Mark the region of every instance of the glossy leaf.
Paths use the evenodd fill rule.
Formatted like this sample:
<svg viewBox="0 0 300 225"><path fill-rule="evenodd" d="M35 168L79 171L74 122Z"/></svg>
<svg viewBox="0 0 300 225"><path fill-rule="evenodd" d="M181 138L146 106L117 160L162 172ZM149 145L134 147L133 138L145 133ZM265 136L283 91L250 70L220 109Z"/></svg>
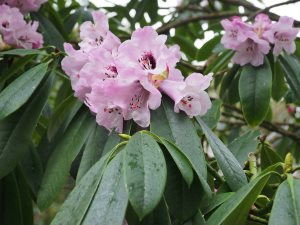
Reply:
<svg viewBox="0 0 300 225"><path fill-rule="evenodd" d="M196 118L202 129L211 147L215 157L219 165L230 188L234 191L238 190L240 188L246 184L247 184L247 180L245 175L241 167L238 162L230 151L224 144L211 130L200 118Z"/></svg>
<svg viewBox="0 0 300 225"><path fill-rule="evenodd" d="M248 154L251 152L255 152L257 147L258 143L257 137L260 135L260 131L256 130L254 131L249 131L238 137L231 142L228 146L228 147L238 161L243 168L244 166L244 162L247 161L248 157Z"/></svg>
<svg viewBox="0 0 300 225"><path fill-rule="evenodd" d="M222 36L220 35L214 37L205 43L197 52L196 57L195 59L199 61L207 60L210 57L215 46L219 43Z"/></svg>
<svg viewBox="0 0 300 225"><path fill-rule="evenodd" d="M226 201L211 215L207 221L206 225L236 225L245 224L247 217L248 212L270 177L270 173L266 173L256 178L251 182L240 189L231 197Z"/></svg>
<svg viewBox="0 0 300 225"><path fill-rule="evenodd" d="M123 152L122 152L111 160L104 172L103 177L100 184L98 188L82 223L84 225L98 225L107 224L122 225L123 223L125 212L127 207L128 199L128 195L125 187L123 169Z"/></svg>
<svg viewBox="0 0 300 225"><path fill-rule="evenodd" d="M296 225L300 225L300 181L294 178L290 175L289 175L287 180L282 183L277 190L273 205L269 222L270 225L278 225L287 224Z"/></svg>
<svg viewBox="0 0 300 225"><path fill-rule="evenodd" d="M204 116L201 117L202 120L212 129L214 129L216 127L221 115L221 109L222 101L220 100L216 100L212 101L212 106L207 112Z"/></svg>
<svg viewBox="0 0 300 225"><path fill-rule="evenodd" d="M300 62L298 58L292 55L285 55L279 57L279 61L285 74L285 76L294 96L300 101Z"/></svg>
<svg viewBox="0 0 300 225"><path fill-rule="evenodd" d="M49 76L49 77L40 87L37 91L32 97L26 105L0 122L0 128L0 178L1 178L13 170L13 169L28 150L28 148L31 143L31 138L41 112L45 105L52 85L53 77Z"/></svg>
<svg viewBox="0 0 300 225"><path fill-rule="evenodd" d="M168 99L163 99L162 105L156 110L152 112L151 123L150 128L151 132L163 137L172 142L174 142L190 161L199 178L206 180L207 174L206 163L202 147L199 140L196 130L191 120L183 113L175 113L173 107L172 102Z"/></svg>
<svg viewBox="0 0 300 225"><path fill-rule="evenodd" d="M38 198L37 202L40 209L44 209L50 205L54 201L65 182L69 173L71 166L72 162L75 158L84 144L88 135L95 124L94 119L89 112L82 110L72 122L61 141L57 145L48 162L44 176L42 181L41 188L38 194Z"/></svg>
<svg viewBox="0 0 300 225"><path fill-rule="evenodd" d="M284 74L281 66L279 62L277 61L274 66L273 78L272 89L272 98L277 101L281 100L281 99L285 94L288 88L286 82L284 78Z"/></svg>
<svg viewBox="0 0 300 225"><path fill-rule="evenodd" d="M265 118L268 112L271 95L272 85L272 71L269 63L266 58L264 65L258 67L254 67L250 65L248 65L243 68L239 82L239 92L241 104L243 112L245 119L250 126L256 126L260 124Z"/></svg>
<svg viewBox="0 0 300 225"><path fill-rule="evenodd" d="M18 78L8 85L0 94L0 120L4 118L12 113L22 106L30 97L36 89L44 77L47 71L48 65L49 64L43 63L38 65L27 71Z"/></svg>
<svg viewBox="0 0 300 225"><path fill-rule="evenodd" d="M165 186L167 173L166 169L166 165L163 154L159 146L153 138L148 135L138 131L134 136L133 135L126 146L125 151L124 163L125 169L125 181L130 203L140 219L144 218L148 214L158 205L162 197Z"/></svg>

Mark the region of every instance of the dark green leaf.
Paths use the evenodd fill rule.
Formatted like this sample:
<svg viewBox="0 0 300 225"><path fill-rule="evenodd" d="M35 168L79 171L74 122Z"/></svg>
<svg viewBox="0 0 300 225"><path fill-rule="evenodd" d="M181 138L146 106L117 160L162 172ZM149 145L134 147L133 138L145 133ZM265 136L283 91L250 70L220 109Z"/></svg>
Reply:
<svg viewBox="0 0 300 225"><path fill-rule="evenodd" d="M125 170L125 178L126 186L129 196L129 201L140 219L144 218L148 214L156 207L162 198L167 176L166 165L163 154L159 146L153 138L146 134L141 132L139 132L132 136L125 148L125 164L124 162Z"/></svg>
<svg viewBox="0 0 300 225"><path fill-rule="evenodd" d="M0 120L4 118L12 113L22 106L30 97L36 89L44 77L47 71L48 65L49 64L43 63L34 67L27 71L14 81L8 86L0 93Z"/></svg>
<svg viewBox="0 0 300 225"><path fill-rule="evenodd" d="M16 55L20 56L31 55L47 55L47 53L43 51L36 49L15 49L11 50L5 51L0 52L0 56L3 55Z"/></svg>
<svg viewBox="0 0 300 225"><path fill-rule="evenodd" d="M213 195L212 198L206 199L205 200L201 205L201 210L203 214L206 214L210 212L218 207L226 201L231 197L232 197L234 193L232 192L228 192L226 193L222 193Z"/></svg>
<svg viewBox="0 0 300 225"><path fill-rule="evenodd" d="M84 225L101 225L105 224L122 225L127 206L128 200L128 195L126 191L124 180L123 171L123 151L110 162L105 170L99 187L88 210L82 223Z"/></svg>
<svg viewBox="0 0 300 225"><path fill-rule="evenodd" d="M256 131L249 131L238 137L231 142L228 146L228 147L231 151L242 167L244 167L244 162L247 161L248 157L248 154L251 152L255 152L257 147L258 143L257 137L260 135L260 131L258 130L254 130Z"/></svg>
<svg viewBox="0 0 300 225"><path fill-rule="evenodd" d="M265 57L264 65L258 67L254 67L250 65L248 65L243 68L239 82L239 93L244 116L248 124L253 127L259 125L265 118L268 112L271 95L272 85L272 71L268 61Z"/></svg>
<svg viewBox="0 0 300 225"><path fill-rule="evenodd" d="M282 183L277 190L273 205L269 222L270 225L281 225L285 224L294 225L300 225L300 180L298 180L289 175L287 180Z"/></svg>
<svg viewBox="0 0 300 225"><path fill-rule="evenodd" d="M272 96L274 100L279 101L285 94L287 90L287 87L286 82L284 78L284 74L281 67L280 63L277 61L274 66L273 78L272 89Z"/></svg>
<svg viewBox="0 0 300 225"><path fill-rule="evenodd" d="M215 46L219 43L222 36L220 35L214 37L213 38L205 43L197 52L195 60L201 61L206 60L210 57Z"/></svg>
<svg viewBox="0 0 300 225"><path fill-rule="evenodd" d="M75 158L84 144L91 130L95 126L94 119L89 112L82 110L72 122L72 123L61 140L56 147L49 160L46 169L42 182L40 192L39 190L37 203L40 209L44 209L50 205L54 201L65 182L69 173L71 166L72 162Z"/></svg>
<svg viewBox="0 0 300 225"><path fill-rule="evenodd" d="M216 127L221 115L221 109L222 101L220 100L216 100L212 101L212 106L207 112L204 116L201 117L202 120L212 129L214 129Z"/></svg>
<svg viewBox="0 0 300 225"><path fill-rule="evenodd" d="M283 56L279 56L279 61L285 74L287 81L294 95L298 100L299 102L300 98L300 63L299 59L295 56L291 55L285 55Z"/></svg>
<svg viewBox="0 0 300 225"><path fill-rule="evenodd" d="M0 178L7 174L16 166L19 161L24 155L28 149L28 148L31 143L31 138L41 112L45 105L52 85L53 77L49 76L49 77L40 87L34 94L27 104L19 110L1 121L0 126Z"/></svg>
<svg viewBox="0 0 300 225"><path fill-rule="evenodd" d="M247 184L247 180L245 175L241 167L238 162L230 151L224 144L210 129L200 118L196 118L202 129L211 147L215 157L219 165L230 188L234 191L238 190L240 188L246 184Z"/></svg>

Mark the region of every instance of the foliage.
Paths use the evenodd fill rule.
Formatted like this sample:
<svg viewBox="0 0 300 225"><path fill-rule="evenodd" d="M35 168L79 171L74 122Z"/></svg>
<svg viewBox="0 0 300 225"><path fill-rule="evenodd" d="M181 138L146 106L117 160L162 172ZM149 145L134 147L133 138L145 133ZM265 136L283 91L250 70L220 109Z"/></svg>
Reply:
<svg viewBox="0 0 300 225"><path fill-rule="evenodd" d="M43 34L45 43L43 48L34 50L16 49L0 52L0 225L33 225L33 210L48 211L65 191L69 179L76 180L67 198L63 197L62 204L52 221L52 225L100 224L121 225L126 221L129 225L165 225L272 224L291 224L300 225L300 183L298 174L300 159L300 133L299 116L297 110L300 103L300 41L296 40L297 50L293 56L282 53L277 59L270 53L266 58L263 66L255 67L250 65L238 66L231 63L233 52L224 48L220 42L222 31L219 19L241 14L240 7L245 9L241 16L252 17L261 10L247 1L209 1L203 8L198 0L186 0L176 8L162 9L157 1L131 0L125 6L115 5L102 8L110 15L110 30L122 40L127 40L136 27L155 24L159 33L168 35L168 44L178 44L184 57L177 66L187 77L191 72L214 73L214 81L209 90L210 97L214 97L212 107L205 116L190 118L183 113L174 113L172 100L164 96L161 107L151 113L150 129L142 129L131 121L126 122L123 134L111 132L96 124L95 118L83 103L74 98L69 79L61 69L60 62L64 56L63 43L67 42L77 44L78 40L78 25L91 19L91 11L98 8L91 3L83 7L75 1L50 0L37 11L28 16L40 22L39 31ZM215 34L200 47L194 44L208 36L208 32ZM274 19L279 17L274 14L270 14ZM294 21L298 27L300 22Z"/></svg>

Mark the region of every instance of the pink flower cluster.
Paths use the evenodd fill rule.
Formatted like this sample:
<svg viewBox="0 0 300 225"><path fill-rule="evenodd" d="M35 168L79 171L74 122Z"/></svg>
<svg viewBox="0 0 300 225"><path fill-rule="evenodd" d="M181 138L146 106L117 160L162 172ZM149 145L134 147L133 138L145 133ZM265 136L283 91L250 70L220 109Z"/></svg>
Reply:
<svg viewBox="0 0 300 225"><path fill-rule="evenodd" d="M11 7L13 7L18 8L21 12L25 14L29 12L38 11L38 10L42 4L46 2L48 0L0 0L0 5L3 4L5 4Z"/></svg>
<svg viewBox="0 0 300 225"><path fill-rule="evenodd" d="M43 43L43 36L39 33L37 31L38 26L38 22L32 22L31 20L28 24L24 19L24 16L20 12L18 8L12 8L4 4L0 6L0 51L6 48L12 47L30 49L40 48Z"/></svg>
<svg viewBox="0 0 300 225"><path fill-rule="evenodd" d="M220 21L225 31L225 33L220 42L227 48L236 51L236 52L232 59L234 63L244 65L250 63L254 66L262 65L264 61L264 55L268 54L271 48L270 44L274 45L273 54L277 57L283 49L284 49L287 54L292 54L297 49L294 41L300 29L292 27L294 21L292 18L284 16L280 18L278 22L272 23L268 16L264 14L257 15L253 24L249 24L242 21L240 17L233 17L231 21L227 19Z"/></svg>
<svg viewBox="0 0 300 225"><path fill-rule="evenodd" d="M114 129L121 132L123 128L123 121L132 119L143 128L149 126L150 120L150 110L156 110L161 104L162 93L166 94L173 99L175 103L174 109L177 113L181 110L185 111L190 117L205 114L211 106L211 102L208 95L204 90L208 88L212 79L212 73L206 76L196 73L192 74L184 80L184 78L179 70L175 69L176 64L180 59L180 52L178 46L167 47L165 43L167 38L165 35L158 35L156 31L151 27L140 28L133 32L131 39L122 43L114 34L109 31L108 20L105 15L99 11L93 13L94 23L90 22L83 23L80 28L80 34L81 42L79 43L80 49L76 51L70 43L64 45L67 55L62 62L62 67L65 72L70 78L72 86L76 96L85 103L96 116L97 123L110 130Z"/></svg>

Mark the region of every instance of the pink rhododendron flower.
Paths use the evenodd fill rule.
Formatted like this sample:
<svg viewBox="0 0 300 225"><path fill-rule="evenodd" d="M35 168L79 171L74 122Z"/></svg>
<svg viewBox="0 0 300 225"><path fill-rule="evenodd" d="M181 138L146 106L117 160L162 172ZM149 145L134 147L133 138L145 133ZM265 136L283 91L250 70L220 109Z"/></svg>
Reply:
<svg viewBox="0 0 300 225"><path fill-rule="evenodd" d="M101 46L107 50L112 51L116 49L120 44L120 40L112 33L109 30L108 20L105 14L100 11L97 11L92 13L94 23L93 23L89 21L84 22L80 27L80 37L82 41L78 45L87 52L91 49Z"/></svg>
<svg viewBox="0 0 300 225"><path fill-rule="evenodd" d="M194 73L186 78L185 82L179 81L170 81L163 84L161 88L167 95L173 99L175 103L174 110L175 112L179 112L181 110L191 117L200 115L200 116L204 115L211 106L211 102L209 96L204 90L208 88L212 79L212 73L205 76L199 73Z"/></svg>
<svg viewBox="0 0 300 225"><path fill-rule="evenodd" d="M250 63L254 66L258 66L263 64L264 60L264 55L268 54L270 50L270 46L268 42L264 40L259 38L254 35L253 37L249 38L243 43L240 45L232 59L233 62L242 66L247 64Z"/></svg>
<svg viewBox="0 0 300 225"><path fill-rule="evenodd" d="M294 53L296 49L296 46L294 41L296 38L299 31L299 29L298 28L294 28L293 25L294 20L293 19L289 17L283 16L284 17L280 17L279 21L276 23L272 24L271 29L267 32L266 36L270 42L274 44L274 48L273 52L275 56L278 56L282 50L283 49L289 54Z"/></svg>
<svg viewBox="0 0 300 225"><path fill-rule="evenodd" d="M11 8L6 5L0 5L0 33L3 37L4 43L13 47L29 49L33 49L42 47L43 42L43 38L41 34L37 32L38 24L37 22L32 22L26 23L23 16L17 8Z"/></svg>
<svg viewBox="0 0 300 225"><path fill-rule="evenodd" d="M19 9L22 13L26 13L35 11L39 11L38 10L42 4L46 2L48 0L0 0L0 4L5 4L11 7L14 7Z"/></svg>
<svg viewBox="0 0 300 225"><path fill-rule="evenodd" d="M225 31L225 33L221 40L221 43L227 48L235 50L239 47L240 44L246 41L248 37L247 33L250 29L251 28L238 17L233 17L231 21L227 19L222 20L221 23Z"/></svg>
<svg viewBox="0 0 300 225"><path fill-rule="evenodd" d="M158 35L156 31L150 27L144 27L133 32L131 39L122 43L109 31L107 18L102 12L93 12L94 24L90 22L85 22L81 27L80 37L82 41L79 44L80 50L75 50L71 44L64 44L67 55L62 61L62 67L71 80L72 87L76 96L88 106L92 112L96 114L96 120L98 124L103 126L110 131L115 130L122 133L123 125L123 121L133 119L140 127L147 127L150 123L150 110L156 110L161 104L162 92L164 92L174 99L176 112L183 110L190 116L203 115L210 106L210 101L208 95L204 91L208 86L211 79L211 75L204 77L201 75L193 74L184 81L184 78L179 70L175 69L176 64L180 59L180 53L178 45L168 48L165 43L166 41L166 35Z"/></svg>
<svg viewBox="0 0 300 225"><path fill-rule="evenodd" d="M257 34L259 38L265 38L265 32L269 30L270 30L271 26L271 21L269 17L265 14L258 14L255 18L255 22L252 26L253 31Z"/></svg>

